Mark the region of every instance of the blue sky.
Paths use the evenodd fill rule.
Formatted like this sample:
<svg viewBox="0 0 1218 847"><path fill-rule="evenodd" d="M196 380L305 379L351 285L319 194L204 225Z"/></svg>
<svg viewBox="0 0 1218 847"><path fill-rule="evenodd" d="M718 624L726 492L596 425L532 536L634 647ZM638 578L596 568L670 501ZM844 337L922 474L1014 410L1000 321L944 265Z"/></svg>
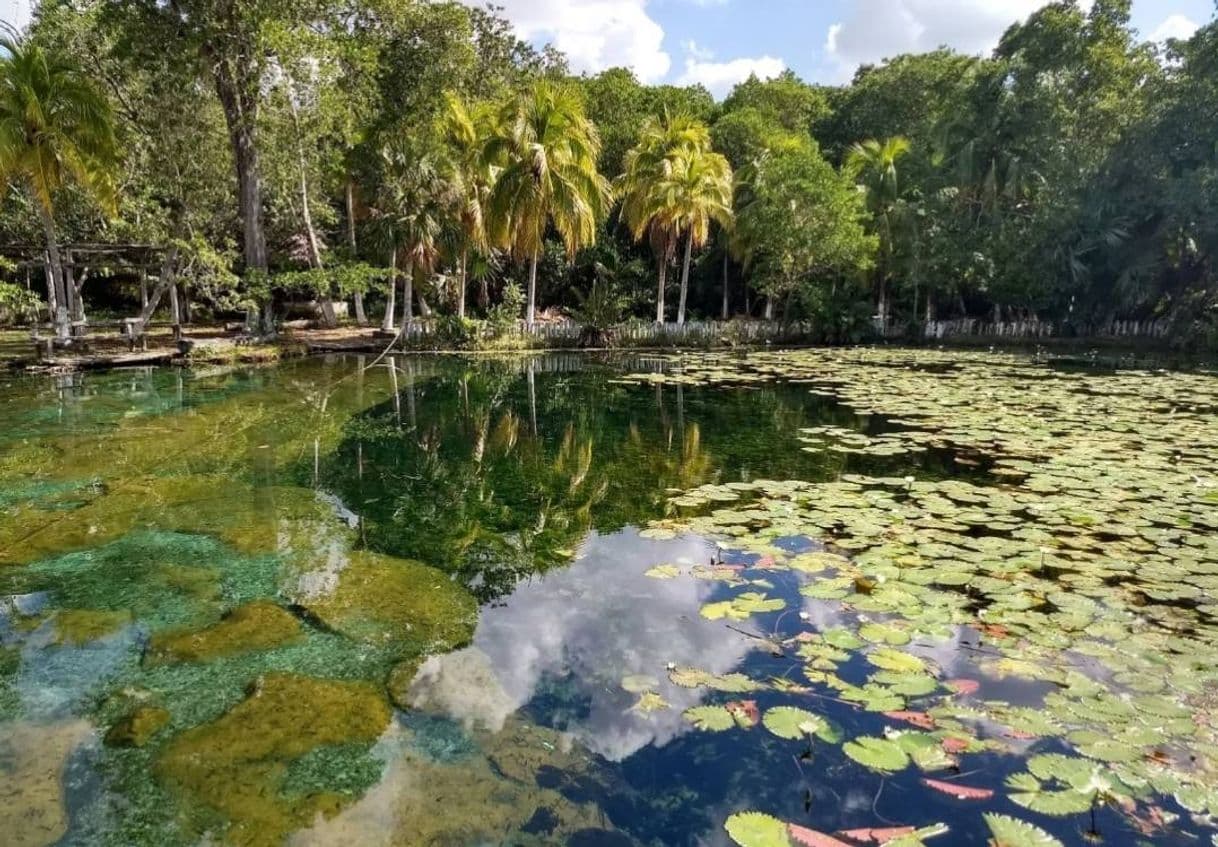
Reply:
<svg viewBox="0 0 1218 847"><path fill-rule="evenodd" d="M1044 4L1044 0L499 0L523 37L538 44L551 41L568 53L576 70L596 71L612 65L629 65L646 81L702 82L720 96L751 71L768 76L788 66L810 81L837 82L848 80L859 64L903 52L932 49L943 43L968 53L989 51L1007 26ZM1134 23L1146 37L1185 36L1214 17L1214 0L1133 0Z"/></svg>
<svg viewBox="0 0 1218 847"><path fill-rule="evenodd" d="M1043 4L1043 0L498 0L522 37L537 44L553 42L570 56L574 70L594 72L615 65L629 66L646 82L702 82L719 97L751 72L767 77L789 67L811 82L847 81L859 64L903 52L932 49L943 43L967 53L988 51L1006 27ZM1214 17L1214 0L1133 0L1134 23L1145 37L1185 36ZM0 20L22 24L28 20L30 0L0 0Z"/></svg>

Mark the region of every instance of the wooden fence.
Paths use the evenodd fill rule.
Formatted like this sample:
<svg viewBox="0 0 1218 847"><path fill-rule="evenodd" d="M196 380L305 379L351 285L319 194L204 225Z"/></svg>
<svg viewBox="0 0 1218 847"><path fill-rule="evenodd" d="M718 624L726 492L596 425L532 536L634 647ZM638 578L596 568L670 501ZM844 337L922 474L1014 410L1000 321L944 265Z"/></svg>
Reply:
<svg viewBox="0 0 1218 847"><path fill-rule="evenodd" d="M812 337L813 327L810 322L791 322L736 320L688 322L684 325L635 322L620 324L610 331L612 346L644 348L736 346L762 346L766 344L791 343L808 340ZM529 330L522 322L513 331L514 335L530 338L529 346L555 348L579 346L584 335L583 326L577 322L568 320L537 323ZM423 347L433 343L443 344L443 325L433 320L415 320L404 333L404 347ZM487 338L491 337L491 328L482 329Z"/></svg>
<svg viewBox="0 0 1218 847"><path fill-rule="evenodd" d="M1167 321L1116 321L1100 324L1028 320L997 323L980 319L957 319L953 320L925 322L921 328L921 338L929 340L944 340L989 339L995 341L1029 339L1164 339L1171 333L1171 324ZM904 335L906 330L902 329L896 334Z"/></svg>

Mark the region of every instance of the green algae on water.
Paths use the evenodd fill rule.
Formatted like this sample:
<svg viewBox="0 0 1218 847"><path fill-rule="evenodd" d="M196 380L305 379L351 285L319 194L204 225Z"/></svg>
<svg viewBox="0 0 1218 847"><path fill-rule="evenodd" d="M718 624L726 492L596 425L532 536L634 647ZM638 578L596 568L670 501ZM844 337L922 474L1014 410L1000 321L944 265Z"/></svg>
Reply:
<svg viewBox="0 0 1218 847"><path fill-rule="evenodd" d="M186 802L222 815L229 825L226 840L249 844L276 844L290 832L312 821L316 814L334 815L345 802L340 794L330 790L305 794L284 794L285 783L291 764L319 749L336 745L372 745L390 724L391 710L380 687L359 682L337 682L287 674L268 674L257 680L247 698L218 720L184 732L167 744L156 761L156 773L179 792Z"/></svg>
<svg viewBox="0 0 1218 847"><path fill-rule="evenodd" d="M188 661L208 661L218 657L271 649L291 642L301 637L301 625L293 615L276 604L268 601L255 601L236 608L214 625L200 630L170 631L158 633L151 639L145 661L151 664Z"/></svg>

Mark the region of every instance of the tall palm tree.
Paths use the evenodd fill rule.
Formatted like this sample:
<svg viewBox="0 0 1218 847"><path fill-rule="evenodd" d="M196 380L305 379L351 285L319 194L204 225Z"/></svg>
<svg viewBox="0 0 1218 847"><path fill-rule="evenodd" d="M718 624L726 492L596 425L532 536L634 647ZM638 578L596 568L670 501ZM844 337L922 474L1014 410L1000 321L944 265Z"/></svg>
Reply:
<svg viewBox="0 0 1218 847"><path fill-rule="evenodd" d="M451 182L447 180L434 152L418 150L408 142L388 146L382 151L383 167L382 184L374 219L382 239L390 246L392 266L389 297L382 329L393 329L394 292L397 258L403 258L402 332L406 330L413 319L414 279L416 272L432 273L440 254L441 238L456 201Z"/></svg>
<svg viewBox="0 0 1218 847"><path fill-rule="evenodd" d="M114 173L117 161L112 112L107 100L76 66L25 39L5 38L0 39L0 181L18 179L27 183L34 196L47 241L49 297L54 298L56 334L62 341L70 336L69 297L54 219L54 198L57 190L71 178L108 208L112 208L115 200Z"/></svg>
<svg viewBox="0 0 1218 847"><path fill-rule="evenodd" d="M649 240L657 256L658 278L656 323L663 324L665 319L665 299L668 266L679 240L679 234L674 228L674 222L660 214L662 210L658 207L656 189L660 183L671 175L674 156L682 149L710 149L711 141L707 127L689 116L665 111L662 115L648 120L644 126L637 144L625 156L622 175L618 178L616 188L622 200L622 217L636 241Z"/></svg>
<svg viewBox="0 0 1218 847"><path fill-rule="evenodd" d="M460 319L465 317L469 259L471 252L485 253L489 245L486 227L486 206L494 181L495 171L484 155L489 131L456 95L450 93L446 96L447 106L443 120L443 129L450 156L448 170L458 202L455 237L458 243L458 283L457 314Z"/></svg>
<svg viewBox="0 0 1218 847"><path fill-rule="evenodd" d="M693 250L702 248L709 240L712 221L725 228L732 224L733 179L731 166L725 157L707 148L683 147L675 153L667 176L659 181L654 188L654 210L665 228L686 238L677 319L678 326L685 323L689 275Z"/></svg>
<svg viewBox="0 0 1218 847"><path fill-rule="evenodd" d="M897 224L900 217L900 189L898 163L912 149L909 139L897 136L882 140L870 139L854 144L848 152L844 164L846 172L861 182L867 193L867 202L877 229L881 244L881 262L877 267L878 284L877 309L881 326L886 326L888 315L887 280L891 273Z"/></svg>
<svg viewBox="0 0 1218 847"><path fill-rule="evenodd" d="M597 225L606 215L612 196L611 186L596 168L601 146L598 131L585 114L582 101L573 88L545 80L505 109L486 149L487 162L501 169L490 193L488 205L491 241L511 251L515 259L529 261L529 276L526 324L531 329L535 316L537 266L547 228L552 223L570 256L595 243Z"/></svg>

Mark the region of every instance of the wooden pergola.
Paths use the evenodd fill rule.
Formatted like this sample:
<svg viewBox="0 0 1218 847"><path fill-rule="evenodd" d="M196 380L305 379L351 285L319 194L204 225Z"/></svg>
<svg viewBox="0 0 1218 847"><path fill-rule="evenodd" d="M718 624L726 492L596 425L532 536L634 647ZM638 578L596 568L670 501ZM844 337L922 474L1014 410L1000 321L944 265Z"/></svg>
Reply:
<svg viewBox="0 0 1218 847"><path fill-rule="evenodd" d="M148 282L150 272L159 278L164 271L164 262L171 248L161 245L128 242L124 243L69 242L59 245L67 292L73 337L84 337L89 324L85 317L82 291L91 271L100 270L110 273L133 273L139 275L141 296L141 316L113 323L120 329L132 348L141 341L151 313L158 305L163 286L158 285L150 301ZM50 280L48 252L45 244L0 243L0 255L13 261L18 269L24 269L27 289L31 287L30 271L41 270L46 280ZM176 283L170 282L170 303L176 335L180 333L180 317ZM36 320L33 325L36 344L42 323Z"/></svg>

